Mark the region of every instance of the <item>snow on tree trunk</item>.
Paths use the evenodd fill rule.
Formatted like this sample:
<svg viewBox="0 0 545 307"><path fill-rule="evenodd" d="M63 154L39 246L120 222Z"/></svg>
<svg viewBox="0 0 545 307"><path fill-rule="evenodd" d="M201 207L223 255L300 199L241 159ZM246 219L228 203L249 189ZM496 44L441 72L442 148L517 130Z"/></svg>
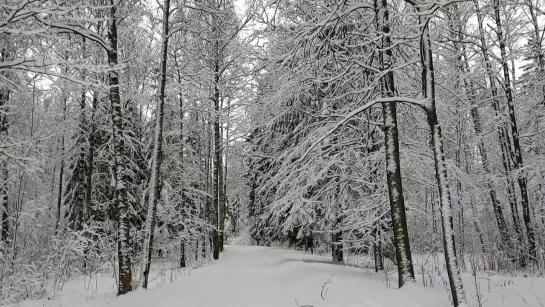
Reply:
<svg viewBox="0 0 545 307"><path fill-rule="evenodd" d="M332 248L332 262L335 263L339 263L337 264L343 263L343 257L344 259L343 253L342 232L340 231L333 234L332 235L332 244L331 242Z"/></svg>
<svg viewBox="0 0 545 307"><path fill-rule="evenodd" d="M57 193L56 216L55 230L58 231L60 226L61 220L61 214L63 194L64 172L64 167L65 163L64 159L65 149L65 138L64 133L62 133L60 142L60 146L61 156L59 173L58 180ZM63 123L66 119L67 98L64 97L61 99L62 103L62 110Z"/></svg>
<svg viewBox="0 0 545 307"><path fill-rule="evenodd" d="M94 163L94 159L96 143L96 130L95 117L96 109L98 106L98 93L95 89L93 95L91 107L91 117L89 131L88 135L89 139L88 144L88 155L86 170L86 182L85 197L84 214L88 220L92 220L92 199L93 175L95 167Z"/></svg>
<svg viewBox="0 0 545 307"><path fill-rule="evenodd" d="M220 80L220 76L219 59L216 59L214 67L214 94L213 98L214 108L213 124L214 144L214 152L213 181L212 185L213 193L213 201L211 213L211 223L213 227L212 232L212 239L213 259L215 260L219 259L220 246L219 231L219 218L222 214L220 204L222 200L221 194L222 176L222 161L221 146L222 139L220 126L221 124L221 101L219 84Z"/></svg>
<svg viewBox="0 0 545 307"><path fill-rule="evenodd" d="M454 50L454 54L457 60L457 65L459 76L463 81L462 82L466 96L470 103L471 107L470 113L474 126L475 132L479 138L477 145L482 165L487 177L485 183L490 197L490 201L495 216L499 231L503 248L509 250L509 244L510 242L508 230L503 211L503 207L497 195L496 188L492 180L493 172L488 157L488 151L482 138L483 131L481 121L479 109L476 101L473 95L474 85L472 81L466 76L470 71L465 45L456 41L453 42ZM464 38L462 31L462 19L460 9L457 4L452 4L451 7L450 21L449 25L452 32L457 34L457 39L461 42Z"/></svg>
<svg viewBox="0 0 545 307"><path fill-rule="evenodd" d="M164 0L163 11L163 23L162 43L159 83L159 94L157 106L155 111L156 115L156 119L154 143L152 158L152 173L151 173L149 202L148 204L146 221L144 231L144 240L142 252L141 286L147 290L151 259L153 248L153 243L155 227L155 222L157 211L157 204L160 194L161 163L162 159L162 141L164 114L167 60L168 56L169 26L170 4L170 0Z"/></svg>
<svg viewBox="0 0 545 307"><path fill-rule="evenodd" d="M221 213L219 216L220 238L220 252L223 252L225 242L225 234L224 236L225 228L225 223L227 212L227 161L228 157L227 154L227 150L224 150L225 162L223 167L222 180L222 193L221 204L222 208ZM225 139L229 141L229 122L227 121L225 129ZM226 118L229 119L230 117L230 104L231 100L227 98L227 111Z"/></svg>
<svg viewBox="0 0 545 307"><path fill-rule="evenodd" d="M395 248L396 261L398 269L398 283L400 288L408 282L415 282L409 239L401 175L399 151L398 126L396 115L396 102L382 103L383 113L384 130L386 161L386 173L391 215L393 230L393 240ZM382 32L382 47L380 53L381 70L386 72L381 79L381 94L383 98L388 97L393 97L395 91L394 76L391 69L393 56L391 46L389 13L387 0L376 0L376 6L378 9L378 15L377 19L379 31Z"/></svg>
<svg viewBox="0 0 545 307"><path fill-rule="evenodd" d="M182 218L182 227L180 231L180 256L179 268L183 268L186 267L186 238L183 237L185 228L183 224L188 217L185 215L184 207L187 203L188 198L187 198L185 190L184 171L184 157L185 159L184 150L185 139L184 136L184 105L182 93L182 88L180 85L179 92L179 107L180 129L179 142L180 140L180 150L179 154L180 158L180 175L181 179L180 181L180 185L182 189L182 203L178 210ZM183 81L180 71L178 67L178 63L176 57L174 59L177 67L178 83L181 85ZM191 208L195 211L196 211L196 208Z"/></svg>
<svg viewBox="0 0 545 307"><path fill-rule="evenodd" d="M463 306L467 305L464 289L460 274L455 244L451 197L449 187L448 177L443 145L443 138L440 125L437 117L435 95L435 81L432 52L432 45L427 24L427 16L421 12L422 8L416 7L419 14L419 21L422 26L421 53L422 57L422 80L424 93L424 97L430 100L430 106L426 111L427 119L430 130L432 147L435 165L436 178L439 192L439 199L440 203L443 235L443 241L447 272L454 306Z"/></svg>
<svg viewBox="0 0 545 307"><path fill-rule="evenodd" d="M125 148L123 129L123 115L120 94L119 73L116 67L118 64L118 56L117 47L118 43L116 13L117 7L114 0L110 0L110 10L108 36L111 48L107 51L109 64L112 68L109 73L109 77L111 112L113 128L114 156L114 167L115 185L114 198L117 217L118 229L118 296L133 290L132 281L130 239L130 221L129 216L130 212L127 187L129 174L128 173Z"/></svg>
<svg viewBox="0 0 545 307"><path fill-rule="evenodd" d="M510 244L509 234L503 211L503 207L498 197L491 178L493 175L488 156L488 152L485 146L484 141L481 139L478 144L478 147L482 165L487 175L486 185L489 192L491 202L501 238L503 247L508 249ZM483 134L479 111L475 104L472 104L471 115L474 125L475 132L479 137Z"/></svg>
<svg viewBox="0 0 545 307"><path fill-rule="evenodd" d="M10 231L9 224L8 182L8 178L9 178L7 157L3 155L0 158L0 208L1 212L0 216L1 220L0 226L1 228L0 233L1 243L7 248ZM7 117L9 100L10 96L10 91L8 87L0 84L0 143L7 143L8 131L8 121ZM4 48L0 52L0 62L6 61L8 59L7 52ZM7 78L7 73L2 70L0 78Z"/></svg>
<svg viewBox="0 0 545 307"><path fill-rule="evenodd" d="M512 85L510 79L510 74L508 65L505 39L503 34L500 11L501 0L493 0L496 27L495 32L498 38L499 45L500 49L501 61L504 76L503 80L507 103L511 131L511 135L513 142L513 149L514 157L513 162L516 174L521 197L521 202L524 222L528 243L529 255L535 260L537 255L536 250L535 236L530 216L530 211L527 187L527 180L525 175L520 173L524 166L522 155L514 103L514 97Z"/></svg>
<svg viewBox="0 0 545 307"><path fill-rule="evenodd" d="M520 250L524 241L517 208L516 192L512 178L512 171L510 161L512 155L511 144L506 125L506 122L498 125L497 131L500 145L502 162L507 185L506 190L511 210L513 222L513 226L517 236L513 239L510 238L510 246L513 245ZM496 84L496 74L492 64L487 47L487 42L485 37L486 33L483 26L484 18L478 0L473 0L476 11L481 53L484 59L492 97L492 105L496 119L500 116L500 108L498 98L498 90ZM524 254L519 252L519 265L525 266L525 258Z"/></svg>
<svg viewBox="0 0 545 307"><path fill-rule="evenodd" d="M384 271L383 257L382 244L380 240L375 241L377 242L373 242L373 252L374 258L375 272Z"/></svg>

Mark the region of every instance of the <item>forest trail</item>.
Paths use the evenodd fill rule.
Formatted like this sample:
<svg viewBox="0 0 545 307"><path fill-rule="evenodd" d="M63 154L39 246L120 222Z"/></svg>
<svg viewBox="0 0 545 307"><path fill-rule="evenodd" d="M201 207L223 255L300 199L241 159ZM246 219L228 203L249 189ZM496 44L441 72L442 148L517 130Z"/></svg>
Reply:
<svg viewBox="0 0 545 307"><path fill-rule="evenodd" d="M436 307L449 306L445 292L430 291L417 286L410 286L401 290L397 289L396 276L389 276L390 288L386 285L384 273L375 274L371 271L327 263L328 257L306 254L296 251L275 248L228 246L218 261L190 271L185 276L180 276L172 283L157 284L158 272L153 273L151 278L157 286L149 290L139 290L116 298L111 291L107 296L96 294L91 298L83 293L65 293L55 299L21 302L20 307L50 307L85 306L102 307L106 306L127 307L177 307L310 307L393 307L397 306L412 307Z"/></svg>

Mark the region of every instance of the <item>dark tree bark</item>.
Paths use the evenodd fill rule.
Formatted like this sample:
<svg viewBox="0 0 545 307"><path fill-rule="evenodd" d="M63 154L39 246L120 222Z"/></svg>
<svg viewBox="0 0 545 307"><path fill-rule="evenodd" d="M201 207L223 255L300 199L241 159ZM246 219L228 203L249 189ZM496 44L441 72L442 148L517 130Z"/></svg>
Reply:
<svg viewBox="0 0 545 307"><path fill-rule="evenodd" d="M61 156L59 173L58 178L57 194L56 215L55 230L58 231L60 226L61 220L61 214L63 199L64 170L65 160L64 162L65 146L65 138L64 133L61 135L60 146ZM62 107L63 121L67 120L66 119L66 115L67 99L62 97Z"/></svg>
<svg viewBox="0 0 545 307"><path fill-rule="evenodd" d="M498 38L499 45L500 49L501 61L504 76L503 81L503 86L505 91L511 131L511 135L513 142L513 152L514 156L513 163L521 196L521 203L525 228L528 241L528 247L530 255L534 261L537 255L536 250L535 236L531 220L527 186L527 180L525 175L521 173L524 166L515 111L513 90L510 78L505 39L503 35L500 11L501 0L494 0L493 3L496 27L495 32Z"/></svg>
<svg viewBox="0 0 545 307"><path fill-rule="evenodd" d="M512 215L513 223L513 227L516 233L516 237L511 241L515 241L514 246L520 249L524 241L520 220L517 208L517 203L515 187L512 177L512 171L510 159L512 155L511 145L506 124L500 124L497 129L499 142L501 151L502 163L506 180L506 190L508 197ZM487 74L489 80L492 98L492 106L496 117L500 117L500 107L498 99L498 92L495 75L486 42L484 26L483 27L484 17L481 11L478 0L473 0L476 9L479 34L480 46L486 68ZM521 266L525 266L525 258L523 253L520 253L518 261Z"/></svg>
<svg viewBox="0 0 545 307"><path fill-rule="evenodd" d="M396 102L382 103L383 114L386 160L386 168L387 182L393 231L393 240L396 252L396 261L398 269L399 287L409 282L414 282L414 271L411 254L402 184L400 164L398 130L396 111ZM378 14L377 19L379 30L382 34L382 46L379 57L380 57L381 70L386 72L381 79L381 93L382 97L394 97L395 87L393 71L391 70L393 53L390 35L390 26L388 6L387 0L376 0L375 4L377 9Z"/></svg>
<svg viewBox="0 0 545 307"><path fill-rule="evenodd" d="M220 65L219 60L216 60L214 68L214 94L213 98L214 108L213 124L214 136L214 151L213 182L212 186L213 190L213 203L211 213L211 222L213 226L212 235L213 259L215 260L219 259L220 246L219 229L219 221L218 217L222 215L221 208L222 197L221 188L222 182L221 180L223 171L222 162L222 152L221 148L222 146L221 141L222 139L220 126L221 124L221 101L219 85L220 87Z"/></svg>
<svg viewBox="0 0 545 307"><path fill-rule="evenodd" d="M465 46L458 42L465 38L462 29L460 11L457 4L450 5L452 19L450 23L451 32L456 34L458 41L453 42L456 59L456 65L462 79L460 86L463 86L467 98L469 99L471 106L470 112L476 134L479 139L478 148L482 165L487 176L485 185L487 189L500 234L502 245L504 248L509 249L509 234L503 211L503 207L497 195L496 189L492 181L493 172L488 159L488 151L482 138L482 127L479 109L473 95L474 87L473 83L465 75L470 72Z"/></svg>
<svg viewBox="0 0 545 307"><path fill-rule="evenodd" d="M182 241L180 244L180 255L179 268L185 268L186 266L186 256L185 247L185 243Z"/></svg>
<svg viewBox="0 0 545 307"><path fill-rule="evenodd" d="M95 113L98 106L98 92L94 90L91 108L91 117L88 136L89 137L88 146L86 173L85 201L84 214L86 219L92 219L92 191L93 183L92 179L95 167L94 162L95 147L97 146L96 141L96 136Z"/></svg>
<svg viewBox="0 0 545 307"><path fill-rule="evenodd" d="M344 259L343 250L343 246L342 239L343 241L342 235L342 231L338 231L338 232L333 233L331 238L332 242L332 262L335 263L343 263Z"/></svg>
<svg viewBox="0 0 545 307"><path fill-rule="evenodd" d="M373 242L373 252L374 256L375 272L384 271L383 254L382 246L382 242L379 240L375 240L375 242Z"/></svg>
<svg viewBox="0 0 545 307"><path fill-rule="evenodd" d="M186 182L184 178L184 171L185 173L184 163L186 158L185 147L186 142L191 147L195 148L196 144L196 138L190 136L186 139L184 136L184 116L185 112L184 108L183 89L181 85L183 81L182 75L180 70L180 66L176 57L174 57L175 65L177 72L178 85L180 85L178 98L179 108L180 130L179 140L180 144L180 150L179 154L180 160L180 183L182 191L182 202L179 209L182 219L190 218L186 213L185 209L188 204L189 200L186 193ZM179 267L182 268L186 267L186 246L190 243L182 236L185 229L183 225L180 231L180 258ZM198 213L197 202L191 201L191 209L194 213ZM198 124L198 112L195 112L194 125ZM198 251L195 254L195 260L198 260ZM198 250L198 242L196 242L196 250ZM198 188L198 184L193 187ZM196 102L194 106L196 109Z"/></svg>
<svg viewBox="0 0 545 307"><path fill-rule="evenodd" d="M68 217L68 226L73 230L81 230L84 224L87 220L86 197L87 161L86 150L88 125L86 117L86 90L84 87L81 92L80 101L80 111L78 124L79 128L76 137L75 147L79 152L70 166L71 172L71 176L68 180L63 201L65 208L69 208L69 212L64 215ZM82 80L85 80L85 76L83 73Z"/></svg>
<svg viewBox="0 0 545 307"><path fill-rule="evenodd" d="M184 150L185 139L184 136L184 106L182 94L182 88L180 87L179 99L179 103L180 133L179 139L180 143L180 173L181 179L180 183L182 191L182 203L180 208L179 208L182 218L188 218L184 213L184 208L187 204L187 200L185 192L184 169L184 157L185 159ZM183 234L184 229L182 225L180 240L180 260L179 267L182 268L186 267L186 247L185 249L186 243ZM177 73L178 79L178 83L182 84L181 72L178 69ZM176 63L176 67L179 67L177 61Z"/></svg>
<svg viewBox="0 0 545 307"><path fill-rule="evenodd" d="M118 273L119 277L118 290L118 296L129 292L133 290L132 281L130 242L130 211L128 197L128 192L129 174L127 167L124 136L123 129L123 114L120 94L119 71L117 70L118 60L118 50L117 19L116 14L117 8L115 0L110 0L108 37L110 45L107 52L108 58L108 62L111 68L109 75L109 83L110 89L109 94L111 106L111 112L113 128L114 156L115 188L114 197L118 228Z"/></svg>
<svg viewBox="0 0 545 307"><path fill-rule="evenodd" d="M9 218L8 187L8 180L9 176L8 169L8 165L6 157L0 157L0 210L2 210L0 217L1 217L1 229L0 233L1 237L1 241L6 248L9 244L10 229ZM5 143L7 142L8 132L8 127L9 129L7 114L10 95L9 87L0 85L0 109L2 112L0 115L0 142ZM0 63L8 59L7 51L4 48L0 50ZM5 72L1 72L2 77L7 77Z"/></svg>

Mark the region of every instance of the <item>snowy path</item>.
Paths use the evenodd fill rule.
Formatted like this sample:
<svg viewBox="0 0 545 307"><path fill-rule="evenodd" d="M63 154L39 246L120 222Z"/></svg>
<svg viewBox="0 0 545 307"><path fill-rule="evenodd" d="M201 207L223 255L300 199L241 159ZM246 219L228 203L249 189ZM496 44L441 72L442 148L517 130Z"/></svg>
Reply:
<svg viewBox="0 0 545 307"><path fill-rule="evenodd" d="M95 297L90 299L84 295L66 294L53 300L24 302L20 305L26 307L43 306L70 306L169 307L287 307L308 306L321 307L325 306L338 307L433 307L449 306L445 292L429 291L416 286L397 291L395 279L391 281L393 288L388 288L384 280L384 274L376 274L359 269L317 262L324 258L292 251L260 247L228 247L219 261L191 271L189 275L180 277L172 283L163 284L147 291L141 290L117 298L112 295Z"/></svg>

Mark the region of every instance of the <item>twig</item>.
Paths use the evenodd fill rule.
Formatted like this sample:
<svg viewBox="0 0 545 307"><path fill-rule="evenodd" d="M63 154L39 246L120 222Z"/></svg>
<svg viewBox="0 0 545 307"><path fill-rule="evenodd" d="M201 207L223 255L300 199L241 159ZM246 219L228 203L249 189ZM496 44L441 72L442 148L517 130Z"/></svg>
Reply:
<svg viewBox="0 0 545 307"><path fill-rule="evenodd" d="M331 280L334 275L335 274L332 274L328 281L324 283L322 287L321 294L320 294L323 300L325 300L324 294L325 295L327 293L327 289L325 289L326 285L332 282Z"/></svg>

